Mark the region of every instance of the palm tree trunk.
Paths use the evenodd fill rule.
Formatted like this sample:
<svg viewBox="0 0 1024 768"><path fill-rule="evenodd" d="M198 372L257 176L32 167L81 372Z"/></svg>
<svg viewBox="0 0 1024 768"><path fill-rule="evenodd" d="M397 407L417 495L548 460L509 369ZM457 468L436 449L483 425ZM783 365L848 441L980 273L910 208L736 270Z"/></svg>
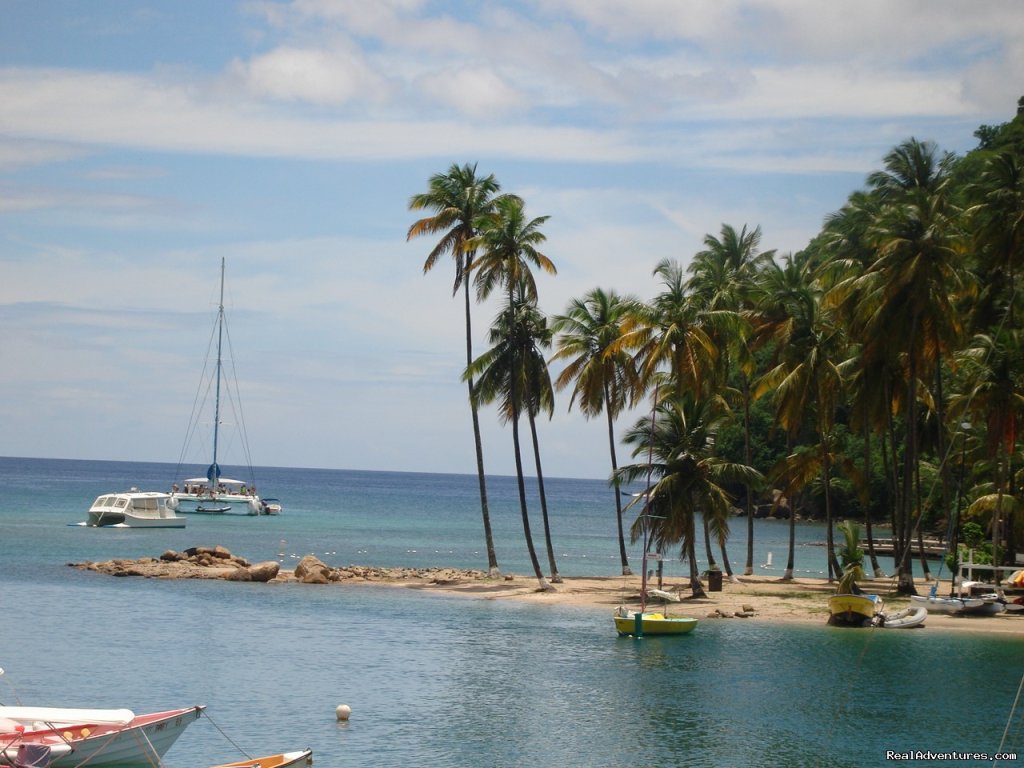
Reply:
<svg viewBox="0 0 1024 768"><path fill-rule="evenodd" d="M912 509L913 499L912 484L916 460L917 442L917 399L916 395L917 373L917 346L913 341L917 332L917 318L912 321L909 331L912 342L908 351L907 416L902 484L903 489L899 507L901 516L900 525L900 550L897 563L897 593L902 594L916 594L911 566L912 532Z"/></svg>
<svg viewBox="0 0 1024 768"><path fill-rule="evenodd" d="M695 522L692 512L689 516L689 526L687 546L687 555L690 565L690 583L692 596L696 598L703 598L707 596L699 577L697 562L695 556Z"/></svg>
<svg viewBox="0 0 1024 768"><path fill-rule="evenodd" d="M546 591L552 589L544 577L541 569L532 538L525 489L525 482L522 462L519 429L519 417L520 413L517 388L518 370L515 345L513 345L511 371L509 378L510 400L512 412L512 429L517 481L523 527L531 563L541 591ZM514 328L512 283L510 279L508 296L509 316L509 329Z"/></svg>
<svg viewBox="0 0 1024 768"><path fill-rule="evenodd" d="M744 410L744 460L747 467L751 466L752 457L750 427L750 384L745 372L742 376L742 383ZM744 575L752 575L753 571L754 547L754 523L752 506L751 489L747 483L745 487L747 527L747 554ZM723 558L726 559L723 550Z"/></svg>
<svg viewBox="0 0 1024 768"><path fill-rule="evenodd" d="M626 576L632 575L628 560L624 536L621 491L617 483L614 487L616 504L616 515L621 567L621 575ZM604 387L605 410L607 416L609 443L613 478L617 473L617 460L615 446L614 423L608 386L606 381Z"/></svg>
<svg viewBox="0 0 1024 768"><path fill-rule="evenodd" d="M863 441L864 451L864 481L866 486L865 495L867 502L865 506L865 526L868 551L874 578L881 578L885 575L880 567L874 545L872 523L870 491L871 462L870 457L870 432L866 401L864 407Z"/></svg>
<svg viewBox="0 0 1024 768"><path fill-rule="evenodd" d="M714 556L711 544L710 538L709 523L706 515L702 514L702 523L705 546L708 568L717 568L717 563Z"/></svg>
<svg viewBox="0 0 1024 768"><path fill-rule="evenodd" d="M528 417L531 430L532 441L535 458L538 486L546 546L552 583L562 583L562 579L558 571L553 548L546 498L535 417L532 410L528 410Z"/></svg>
<svg viewBox="0 0 1024 768"><path fill-rule="evenodd" d="M822 434L822 476L824 488L827 534L827 550L829 581L833 581L833 574L838 579L842 574L842 569L837 560L835 549L831 503L830 484L830 465L827 441L827 437Z"/></svg>
<svg viewBox="0 0 1024 768"><path fill-rule="evenodd" d="M472 416L479 488L481 503L481 508L488 562L488 574L490 578L498 578L500 575L494 543L489 511L480 427L475 387L472 377L467 377L467 384ZM472 349L471 302L468 280L464 280L465 296L465 310L467 367L471 366L473 360Z"/></svg>
<svg viewBox="0 0 1024 768"><path fill-rule="evenodd" d="M789 498L789 534L787 564L782 579L784 581L791 581L794 576L795 548L795 533L797 502L796 498ZM786 438L786 456L791 455L793 447L792 445L793 441L791 436L787 431Z"/></svg>

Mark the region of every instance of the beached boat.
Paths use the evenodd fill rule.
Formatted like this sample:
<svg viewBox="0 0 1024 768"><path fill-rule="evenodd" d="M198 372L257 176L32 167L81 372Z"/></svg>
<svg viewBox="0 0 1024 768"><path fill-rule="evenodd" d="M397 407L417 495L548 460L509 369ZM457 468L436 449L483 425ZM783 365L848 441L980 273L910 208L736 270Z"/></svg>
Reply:
<svg viewBox="0 0 1024 768"><path fill-rule="evenodd" d="M879 595L873 594L854 593L837 593L829 597L829 606L830 614L829 623L844 626L869 626L877 613L881 611L883 602Z"/></svg>
<svg viewBox="0 0 1024 768"><path fill-rule="evenodd" d="M168 504L172 509L181 513L255 515L272 515L280 513L281 505L276 499L264 501L257 494L254 480L244 481L223 477L221 467L218 462L218 452L221 422L221 390L227 386L223 363L223 343L226 332L226 320L224 310L224 259L221 261L220 297L215 328L216 340L216 357L213 369L214 381L208 381L205 376L210 366L204 366L204 378L200 385L200 392L213 392L212 459L203 477L194 477L183 480L181 486L174 483ZM185 445L182 451L182 461L199 421L195 417L187 429ZM249 453L244 425L240 425L240 434L247 460ZM232 401L237 408L238 396L235 391ZM202 409L198 407L193 413L197 418ZM240 407L236 412L240 419ZM253 474L250 464L249 475Z"/></svg>
<svg viewBox="0 0 1024 768"><path fill-rule="evenodd" d="M928 595L914 595L910 596L911 605L923 607L930 613L951 614L967 614L985 611L985 602L982 598L962 597L940 597L932 593Z"/></svg>
<svg viewBox="0 0 1024 768"><path fill-rule="evenodd" d="M169 495L165 493L139 491L136 487L126 492L104 494L96 498L89 509L87 520L77 524L92 527L181 528L186 527L186 519L177 515L168 505Z"/></svg>
<svg viewBox="0 0 1024 768"><path fill-rule="evenodd" d="M120 766L160 765L163 756L171 747L187 726L200 716L205 706L184 708L135 716L130 710L99 710L35 707L0 707L0 765L14 766L20 753L33 752L37 756L45 753L50 768L116 768Z"/></svg>
<svg viewBox="0 0 1024 768"><path fill-rule="evenodd" d="M923 626L928 614L927 610L923 607L919 606L912 606L895 612L879 614L876 619L876 626L883 628L910 628Z"/></svg>
<svg viewBox="0 0 1024 768"><path fill-rule="evenodd" d="M258 757L230 763L220 764L211 768L290 768L294 766L313 766L312 749L303 750Z"/></svg>

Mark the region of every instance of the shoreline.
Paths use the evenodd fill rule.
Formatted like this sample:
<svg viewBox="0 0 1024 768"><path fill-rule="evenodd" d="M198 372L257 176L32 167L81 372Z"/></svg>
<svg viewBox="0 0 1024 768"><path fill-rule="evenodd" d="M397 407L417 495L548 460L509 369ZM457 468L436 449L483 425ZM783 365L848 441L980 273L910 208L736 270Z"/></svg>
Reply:
<svg viewBox="0 0 1024 768"><path fill-rule="evenodd" d="M574 606L610 613L620 605L634 606L639 603L640 576L565 577L549 591L540 591L534 576L507 574L491 579L484 571L447 568L419 568L351 566L333 568L309 554L292 570L283 569L277 561L252 564L221 547L196 547L183 553L165 552L161 557L67 564L72 567L118 576L139 576L149 578L192 578L322 585L403 587L429 593L473 599L512 600L550 606ZM753 575L723 578L722 591L710 592L703 598L689 597L689 578L666 579L660 588L681 595L681 602L667 603L670 614L691 616L702 621L751 621L825 626L829 615L827 599L836 586L823 579L797 577L786 582L775 576ZM946 632L977 632L1024 637L1024 612L1004 613L987 616L961 616L930 613L923 627ZM859 583L864 592L880 594L886 611L896 611L909 606L909 598L895 593L895 579L867 579ZM919 594L927 593L934 582L914 581ZM949 594L949 580L939 582L938 594Z"/></svg>

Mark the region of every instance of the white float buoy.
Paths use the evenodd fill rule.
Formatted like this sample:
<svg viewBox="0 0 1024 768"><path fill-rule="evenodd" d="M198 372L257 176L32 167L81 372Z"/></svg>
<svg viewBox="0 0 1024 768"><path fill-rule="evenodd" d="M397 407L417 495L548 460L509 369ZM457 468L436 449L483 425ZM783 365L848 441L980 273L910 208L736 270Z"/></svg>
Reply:
<svg viewBox="0 0 1024 768"><path fill-rule="evenodd" d="M345 704L340 704L336 709L336 716L338 721L348 721L350 717L351 713L351 707Z"/></svg>

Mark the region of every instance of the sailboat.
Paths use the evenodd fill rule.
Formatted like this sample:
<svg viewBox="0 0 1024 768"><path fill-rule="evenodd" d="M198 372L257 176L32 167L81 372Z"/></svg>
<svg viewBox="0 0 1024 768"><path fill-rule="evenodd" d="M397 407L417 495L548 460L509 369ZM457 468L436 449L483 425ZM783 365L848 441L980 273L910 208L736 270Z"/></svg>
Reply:
<svg viewBox="0 0 1024 768"><path fill-rule="evenodd" d="M613 613L614 623L619 636L631 636L638 639L647 636L658 636L677 635L689 633L698 625L697 618L669 615L665 610L647 611L647 602L650 597L659 597L668 602L672 595L661 590L648 589L648 560L661 558L660 553L651 554L649 536L651 480L650 473L653 449L652 444L649 455L647 489L642 495L644 504L642 513L643 543L641 586L640 591L640 609L635 611L620 605ZM654 429L655 414L652 410L652 434ZM657 388L653 399L657 402Z"/></svg>
<svg viewBox="0 0 1024 768"><path fill-rule="evenodd" d="M220 295L215 329L217 337L214 397L214 412L212 450L212 460L207 468L205 476L188 478L182 481L182 485L174 484L167 506L177 512L207 514L264 515L279 514L282 506L274 499L261 499L257 494L250 463L250 481L245 481L224 477L218 460L218 452L221 422L221 397L223 378L223 344L226 327L224 307L224 289L225 261L221 258ZM182 454L183 459L191 436L197 425L194 419L189 426ZM244 443L245 433L243 424L241 435ZM244 450L248 458L249 453L247 443Z"/></svg>

